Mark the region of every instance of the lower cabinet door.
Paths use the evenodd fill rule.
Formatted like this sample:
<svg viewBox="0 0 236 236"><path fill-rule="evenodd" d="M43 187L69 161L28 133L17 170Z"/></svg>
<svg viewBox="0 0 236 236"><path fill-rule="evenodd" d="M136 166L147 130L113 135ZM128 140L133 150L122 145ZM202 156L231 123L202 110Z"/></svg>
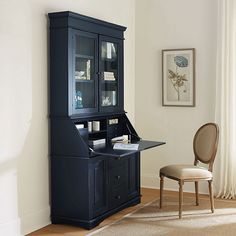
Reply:
<svg viewBox="0 0 236 236"><path fill-rule="evenodd" d="M108 177L107 172L107 161L106 159L101 157L102 158L94 158L90 166L90 187L89 185L91 195L92 211L92 216L95 217L103 213L108 210L108 194L107 181Z"/></svg>
<svg viewBox="0 0 236 236"><path fill-rule="evenodd" d="M90 216L93 218L102 214L117 207L130 200L140 195L140 159L139 152L131 155L123 157L120 159L102 156L95 157L90 160L89 169L89 183L88 189L90 200L90 206L91 212Z"/></svg>
<svg viewBox="0 0 236 236"><path fill-rule="evenodd" d="M140 195L140 154L138 153L136 153L131 155L127 158L128 170L128 176L127 180L128 192L128 199L131 199L135 197Z"/></svg>

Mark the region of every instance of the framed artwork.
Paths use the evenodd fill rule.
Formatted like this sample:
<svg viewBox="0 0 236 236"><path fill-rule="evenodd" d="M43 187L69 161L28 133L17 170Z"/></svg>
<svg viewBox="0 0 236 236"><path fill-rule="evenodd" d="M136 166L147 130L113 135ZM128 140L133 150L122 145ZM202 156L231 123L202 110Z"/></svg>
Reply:
<svg viewBox="0 0 236 236"><path fill-rule="evenodd" d="M195 48L190 48L188 49L172 49L162 50L162 106L187 106L191 107L195 106Z"/></svg>

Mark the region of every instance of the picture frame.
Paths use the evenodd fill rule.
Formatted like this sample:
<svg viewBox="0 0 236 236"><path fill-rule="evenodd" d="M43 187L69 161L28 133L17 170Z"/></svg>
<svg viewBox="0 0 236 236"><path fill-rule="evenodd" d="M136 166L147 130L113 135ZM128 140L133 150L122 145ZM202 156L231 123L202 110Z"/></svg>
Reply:
<svg viewBox="0 0 236 236"><path fill-rule="evenodd" d="M183 49L166 49L162 50L162 106L178 106L195 107L195 48L185 48Z"/></svg>

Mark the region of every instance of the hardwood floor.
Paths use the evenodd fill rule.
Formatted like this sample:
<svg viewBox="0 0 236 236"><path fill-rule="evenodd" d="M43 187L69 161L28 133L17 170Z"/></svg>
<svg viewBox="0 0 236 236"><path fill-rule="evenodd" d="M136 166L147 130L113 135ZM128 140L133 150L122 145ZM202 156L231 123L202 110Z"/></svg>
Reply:
<svg viewBox="0 0 236 236"><path fill-rule="evenodd" d="M143 205L156 199L159 197L159 190L155 189L142 188L141 190L142 198L141 203L135 206L127 208L109 217L102 222L96 227L89 231L79 227L74 226L62 225L49 225L28 235L29 236L84 236L89 233L115 221L122 218L125 215L143 206Z"/></svg>
<svg viewBox="0 0 236 236"><path fill-rule="evenodd" d="M142 207L143 205L156 199L159 198L159 190L157 189L142 188L141 191L142 196L141 203L135 206L127 208L109 217L102 222L96 227L91 230L86 230L82 228L74 226L64 225L54 225L52 224L45 227L30 234L27 235L30 236L84 236L90 232L91 232L120 219L125 215L137 209ZM164 195L168 194L169 195L176 196L177 199L178 197L178 192L165 190ZM192 196L195 194L185 192L184 195L187 196ZM210 196L206 195L199 194L199 196L204 197L208 197Z"/></svg>
<svg viewBox="0 0 236 236"><path fill-rule="evenodd" d="M142 198L141 203L135 206L127 208L109 217L102 222L96 227L91 230L86 230L82 228L74 226L64 225L49 225L28 235L29 236L84 236L87 234L104 226L112 223L120 219L125 215L139 208L140 208L147 203L153 201L158 198L159 198L159 190L155 189L142 188L141 190ZM176 196L177 199L178 197L178 192L172 191L164 190L164 196L169 195ZM193 196L196 194L192 193L189 193L185 192L183 196ZM204 198L209 198L209 196L204 194L199 194L199 197ZM234 201L236 200L231 200Z"/></svg>

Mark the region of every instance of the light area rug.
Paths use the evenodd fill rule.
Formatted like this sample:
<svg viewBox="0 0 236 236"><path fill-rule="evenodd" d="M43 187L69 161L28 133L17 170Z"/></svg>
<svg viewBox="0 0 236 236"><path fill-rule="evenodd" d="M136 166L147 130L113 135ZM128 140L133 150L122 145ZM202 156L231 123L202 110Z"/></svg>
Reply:
<svg viewBox="0 0 236 236"><path fill-rule="evenodd" d="M195 203L195 198L191 197L184 197L183 214L182 219L178 219L178 198L171 196L165 196L163 203L163 208L159 210L159 199L145 205L141 208L124 216L122 219L88 234L86 236L163 236L236 236L236 200L223 200L215 199L215 212L211 214L209 198L200 198L199 206L194 205Z"/></svg>

